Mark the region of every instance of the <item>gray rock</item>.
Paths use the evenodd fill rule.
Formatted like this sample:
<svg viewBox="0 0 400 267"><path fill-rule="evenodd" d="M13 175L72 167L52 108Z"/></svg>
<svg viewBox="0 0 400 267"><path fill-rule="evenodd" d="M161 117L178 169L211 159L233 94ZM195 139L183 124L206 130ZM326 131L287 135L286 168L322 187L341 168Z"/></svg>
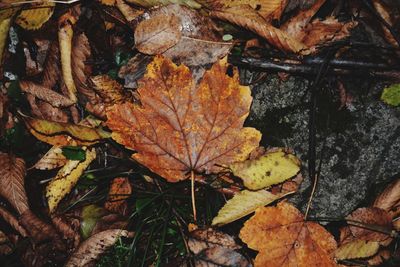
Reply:
<svg viewBox="0 0 400 267"><path fill-rule="evenodd" d="M323 151L321 175L314 198L310 215L321 217L334 217L339 218L348 214L371 197L367 195L374 186L400 173L400 108L390 107L378 100L383 87L369 84L361 85L354 82L346 84L346 88L354 95L354 101L346 108L339 110L339 94L334 81L333 85L322 88L318 97L317 142L317 167L320 157L321 149L325 142L325 147ZM303 162L303 174L305 179L298 193L291 199L304 210L310 194L311 184L307 176L308 126L308 105L309 97L308 86L309 82L305 79L291 76L286 82L280 80L274 75L270 75L266 81L252 87L252 93L254 98L251 112L246 124L257 128L263 133L262 146L283 146L293 148L295 152Z"/></svg>

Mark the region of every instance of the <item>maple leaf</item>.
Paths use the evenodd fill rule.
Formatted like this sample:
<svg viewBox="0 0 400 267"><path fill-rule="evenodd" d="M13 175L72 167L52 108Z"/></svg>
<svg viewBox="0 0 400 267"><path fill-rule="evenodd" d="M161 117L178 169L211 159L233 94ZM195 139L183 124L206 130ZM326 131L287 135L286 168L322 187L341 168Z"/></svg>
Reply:
<svg viewBox="0 0 400 267"><path fill-rule="evenodd" d="M255 266L267 266L271 267L278 266L297 266L301 267L316 266L337 266L330 254L336 249L336 242L333 236L317 223L304 221L303 216L295 207L285 202L281 202L275 207L265 207L257 209L255 215L246 222L240 232L240 238L252 249L260 251L255 260Z"/></svg>
<svg viewBox="0 0 400 267"><path fill-rule="evenodd" d="M227 65L226 59L219 61L210 70L206 71L200 83L196 86L192 78L192 74L186 66L182 65L178 66L168 59L161 56L156 56L153 62L148 65L146 74L140 81L138 92L140 96L141 106L128 103L114 105L107 112L107 125L112 131L112 138L127 147L137 151L133 158L153 171L171 182L187 179L187 173L192 171L201 172L210 172L215 170L215 164L227 164L237 161L245 160L253 149L257 147L262 134L254 128L243 127L244 121L248 115L252 99L249 87L239 85L238 71L234 71L233 77L226 75Z"/></svg>

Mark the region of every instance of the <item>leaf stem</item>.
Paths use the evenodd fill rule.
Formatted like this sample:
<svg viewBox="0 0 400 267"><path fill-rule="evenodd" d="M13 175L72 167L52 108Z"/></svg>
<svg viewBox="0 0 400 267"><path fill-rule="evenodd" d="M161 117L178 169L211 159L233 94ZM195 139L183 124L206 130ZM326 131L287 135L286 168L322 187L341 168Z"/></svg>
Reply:
<svg viewBox="0 0 400 267"><path fill-rule="evenodd" d="M195 179L194 172L192 169L191 174L191 194L192 204L193 214L194 222L198 221L197 220L197 215L195 199Z"/></svg>

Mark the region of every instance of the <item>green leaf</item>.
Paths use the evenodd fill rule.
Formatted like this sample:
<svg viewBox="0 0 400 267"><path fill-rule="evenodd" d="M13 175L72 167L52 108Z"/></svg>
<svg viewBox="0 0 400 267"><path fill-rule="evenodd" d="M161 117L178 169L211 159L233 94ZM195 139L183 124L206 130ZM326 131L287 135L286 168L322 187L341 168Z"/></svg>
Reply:
<svg viewBox="0 0 400 267"><path fill-rule="evenodd" d="M84 161L86 158L86 153L81 147L75 146L65 146L63 147L62 148L62 153L67 159L72 160L77 160Z"/></svg>
<svg viewBox="0 0 400 267"><path fill-rule="evenodd" d="M82 208L82 214L81 233L83 238L86 239L91 236L91 233L97 222L105 213L105 210L101 207L94 205L89 205Z"/></svg>
<svg viewBox="0 0 400 267"><path fill-rule="evenodd" d="M400 84L394 84L384 89L383 92L381 96L382 101L386 103L387 104L394 106L399 106L400 104Z"/></svg>

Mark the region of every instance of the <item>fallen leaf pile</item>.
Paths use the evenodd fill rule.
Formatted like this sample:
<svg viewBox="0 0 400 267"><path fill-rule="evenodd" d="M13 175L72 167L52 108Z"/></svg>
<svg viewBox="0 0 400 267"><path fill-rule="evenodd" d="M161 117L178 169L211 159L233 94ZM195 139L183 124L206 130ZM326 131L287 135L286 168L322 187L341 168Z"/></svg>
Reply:
<svg viewBox="0 0 400 267"><path fill-rule="evenodd" d="M319 73L314 65L332 51L337 65L351 62L353 41L368 39L372 28L380 34L385 51L397 53L399 16L386 1L361 1L217 0L161 0L21 1L2 0L0 4L0 184L0 257L7 256L11 265L39 267L46 266L259 266L352 266L358 261L375 266L400 255L396 251L400 228L400 180L396 180L378 195L371 206L358 208L342 220L340 232L336 239L325 227L304 215L284 198L297 193L303 180L304 169L296 151L286 147L262 147L270 133L247 126L252 100L252 89L263 79L269 79L269 73L244 85L248 73L231 64L233 57L245 58L249 55L299 67L308 59L305 74ZM399 85L391 82L380 98L393 107L400 105ZM395 76L389 66L367 74ZM283 81L289 76L288 72L278 74Z"/></svg>

